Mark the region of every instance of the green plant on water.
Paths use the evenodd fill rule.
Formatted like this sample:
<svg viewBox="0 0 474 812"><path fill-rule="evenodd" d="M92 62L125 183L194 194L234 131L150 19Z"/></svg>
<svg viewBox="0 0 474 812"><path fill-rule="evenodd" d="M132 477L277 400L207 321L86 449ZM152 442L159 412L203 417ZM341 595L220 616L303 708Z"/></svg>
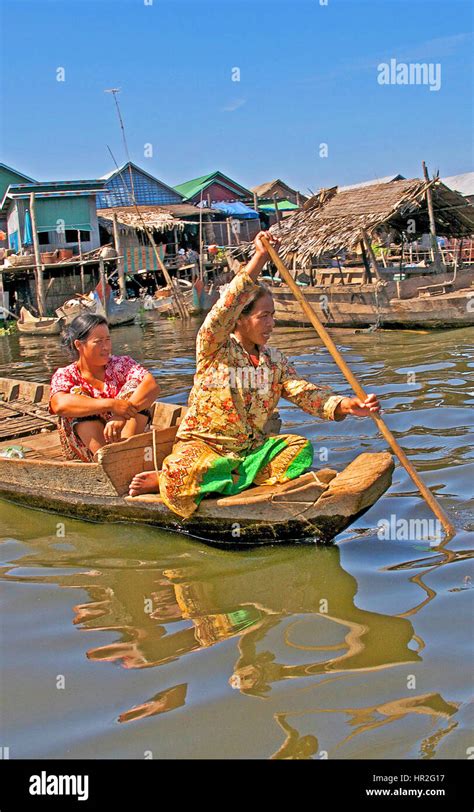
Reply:
<svg viewBox="0 0 474 812"><path fill-rule="evenodd" d="M0 327L0 336L6 336L11 335L16 332L16 322L13 321L9 323L7 322L3 322L3 325L8 325L6 326Z"/></svg>

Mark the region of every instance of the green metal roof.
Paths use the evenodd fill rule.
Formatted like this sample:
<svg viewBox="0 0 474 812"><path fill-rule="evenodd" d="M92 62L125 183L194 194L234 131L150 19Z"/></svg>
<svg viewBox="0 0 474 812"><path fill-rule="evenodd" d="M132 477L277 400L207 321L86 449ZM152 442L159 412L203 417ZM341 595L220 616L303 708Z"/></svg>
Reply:
<svg viewBox="0 0 474 812"><path fill-rule="evenodd" d="M279 211L287 211L299 209L299 206L287 200L277 200L277 206ZM275 206L272 202L267 204L259 204L258 208L267 211L275 211Z"/></svg>
<svg viewBox="0 0 474 812"><path fill-rule="evenodd" d="M174 189L185 197L189 198L200 192L217 173L215 172L186 182L175 186Z"/></svg>
<svg viewBox="0 0 474 812"><path fill-rule="evenodd" d="M250 196L250 191L218 170L213 172L178 185L174 187L175 191L184 196L185 199L190 199L205 189L213 180L217 180L227 187L226 181L228 181L235 186L242 190L242 192L248 196Z"/></svg>

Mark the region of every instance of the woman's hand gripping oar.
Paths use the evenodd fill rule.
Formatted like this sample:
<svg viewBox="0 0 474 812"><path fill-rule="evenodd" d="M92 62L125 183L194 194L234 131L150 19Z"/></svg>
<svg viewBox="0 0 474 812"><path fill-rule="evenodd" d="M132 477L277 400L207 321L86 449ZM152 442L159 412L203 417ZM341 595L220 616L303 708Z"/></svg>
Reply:
<svg viewBox="0 0 474 812"><path fill-rule="evenodd" d="M357 397L362 401L367 401L367 395L350 369L323 325L320 321L276 251L266 237L262 237L261 240L271 259L278 269L282 279L288 286L338 366L351 386ZM374 420L379 430L417 487L427 503L442 524L448 538L452 538L456 532L454 527L436 499L421 479L403 450L399 445L393 435L377 412L371 412L370 417Z"/></svg>

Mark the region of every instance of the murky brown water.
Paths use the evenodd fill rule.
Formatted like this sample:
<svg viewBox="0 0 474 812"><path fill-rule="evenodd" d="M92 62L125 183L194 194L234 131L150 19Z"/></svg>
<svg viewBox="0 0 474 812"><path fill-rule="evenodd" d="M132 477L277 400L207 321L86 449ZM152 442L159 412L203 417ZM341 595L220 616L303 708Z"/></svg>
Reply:
<svg viewBox="0 0 474 812"><path fill-rule="evenodd" d="M459 534L447 545L440 545L408 520L433 518L403 469L397 466L391 490L331 547L288 546L239 551L219 550L180 536L137 526L89 524L0 502L3 607L2 622L3 746L10 747L10 758L214 757L237 758L464 758L471 741L469 718L472 683L472 577L473 483L474 330L430 332L333 333L339 347L366 389L379 393L388 424L456 525ZM115 349L142 360L160 380L163 398L183 404L192 381L196 324L157 320L113 331ZM316 449L329 448L327 464L340 469L361 451L385 448L371 420L321 423L282 401L283 425L311 437ZM0 339L0 374L46 381L64 358L56 338L38 340L15 336ZM338 370L312 333L280 330L273 341L295 358L301 373L349 394ZM409 528L386 540L377 536L378 521L392 518Z"/></svg>

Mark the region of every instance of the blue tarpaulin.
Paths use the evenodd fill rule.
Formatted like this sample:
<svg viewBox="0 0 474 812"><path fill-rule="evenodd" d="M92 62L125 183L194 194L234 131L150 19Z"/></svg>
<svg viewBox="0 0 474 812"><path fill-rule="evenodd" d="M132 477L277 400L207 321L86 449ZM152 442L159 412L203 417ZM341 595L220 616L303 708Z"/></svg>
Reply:
<svg viewBox="0 0 474 812"><path fill-rule="evenodd" d="M230 202L225 201L221 202L211 203L211 208L224 212L227 216L231 216L237 219L258 219L259 215L257 212L240 202Z"/></svg>
<svg viewBox="0 0 474 812"><path fill-rule="evenodd" d="M32 229L30 212L27 210L25 211L24 228L23 245L33 245Z"/></svg>

